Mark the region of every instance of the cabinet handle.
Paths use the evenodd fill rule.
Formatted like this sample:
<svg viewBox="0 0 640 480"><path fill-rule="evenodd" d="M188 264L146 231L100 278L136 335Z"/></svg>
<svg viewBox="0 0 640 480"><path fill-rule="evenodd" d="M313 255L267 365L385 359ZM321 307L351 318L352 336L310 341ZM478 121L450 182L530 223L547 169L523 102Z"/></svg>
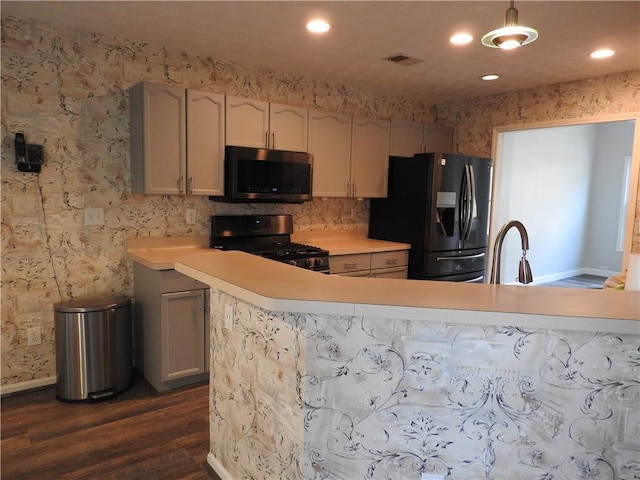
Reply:
<svg viewBox="0 0 640 480"><path fill-rule="evenodd" d="M177 187L179 191L179 193L182 193L184 190L184 176L180 176L177 183Z"/></svg>
<svg viewBox="0 0 640 480"><path fill-rule="evenodd" d="M273 149L277 148L275 146L275 132L272 132L272 144L271 148Z"/></svg>
<svg viewBox="0 0 640 480"><path fill-rule="evenodd" d="M354 269L356 268L358 264L357 262L352 262L354 263L345 263L344 266L345 269Z"/></svg>
<svg viewBox="0 0 640 480"><path fill-rule="evenodd" d="M193 192L193 185L194 181L193 177L189 177L187 185L187 193L190 194Z"/></svg>
<svg viewBox="0 0 640 480"><path fill-rule="evenodd" d="M269 149L269 133L267 130L265 133L265 148Z"/></svg>
<svg viewBox="0 0 640 480"><path fill-rule="evenodd" d="M394 258L390 259L386 259L385 262L386 265L396 265L398 263L398 259L397 258Z"/></svg>

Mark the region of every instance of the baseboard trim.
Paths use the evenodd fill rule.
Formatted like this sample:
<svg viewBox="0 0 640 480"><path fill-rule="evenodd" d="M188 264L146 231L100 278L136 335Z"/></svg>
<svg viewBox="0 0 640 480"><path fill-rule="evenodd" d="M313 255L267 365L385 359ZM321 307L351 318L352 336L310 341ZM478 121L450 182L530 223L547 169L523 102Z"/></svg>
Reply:
<svg viewBox="0 0 640 480"><path fill-rule="evenodd" d="M586 274L591 275L607 278L613 275L616 275L621 273L619 272L615 272L601 269L591 268L585 268L583 269L582 270L582 274Z"/></svg>
<svg viewBox="0 0 640 480"><path fill-rule="evenodd" d="M207 456L207 462L208 464L220 478L222 480L234 480L233 476L229 473L226 469L217 459L210 451Z"/></svg>
<svg viewBox="0 0 640 480"><path fill-rule="evenodd" d="M47 377L39 379L16 383L14 384L2 385L0 388L0 396L3 396L15 393L38 389L41 388L50 386L56 384L56 376L52 377Z"/></svg>

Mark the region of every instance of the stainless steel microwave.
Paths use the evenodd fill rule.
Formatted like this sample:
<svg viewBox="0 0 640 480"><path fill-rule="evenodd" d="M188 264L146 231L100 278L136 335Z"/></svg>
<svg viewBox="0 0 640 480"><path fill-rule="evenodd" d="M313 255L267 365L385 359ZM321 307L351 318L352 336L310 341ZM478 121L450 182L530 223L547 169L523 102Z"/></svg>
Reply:
<svg viewBox="0 0 640 480"><path fill-rule="evenodd" d="M238 202L246 202L301 203L312 199L312 187L313 155L307 153L232 146L227 146L225 150L225 196L209 197L215 201Z"/></svg>

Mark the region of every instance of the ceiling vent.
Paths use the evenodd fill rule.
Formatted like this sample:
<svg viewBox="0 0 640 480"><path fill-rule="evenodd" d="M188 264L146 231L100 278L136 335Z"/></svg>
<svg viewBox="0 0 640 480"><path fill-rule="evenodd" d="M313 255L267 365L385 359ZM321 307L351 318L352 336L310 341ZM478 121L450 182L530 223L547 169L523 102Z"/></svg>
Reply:
<svg viewBox="0 0 640 480"><path fill-rule="evenodd" d="M406 56L402 54L398 54L384 59L390 62L405 66L411 66L423 62L423 60Z"/></svg>

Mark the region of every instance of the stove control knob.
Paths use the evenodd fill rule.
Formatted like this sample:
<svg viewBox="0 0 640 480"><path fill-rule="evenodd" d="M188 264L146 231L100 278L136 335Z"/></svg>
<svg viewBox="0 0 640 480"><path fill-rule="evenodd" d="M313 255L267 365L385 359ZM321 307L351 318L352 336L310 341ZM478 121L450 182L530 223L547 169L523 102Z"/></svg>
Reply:
<svg viewBox="0 0 640 480"><path fill-rule="evenodd" d="M310 268L311 267L313 266L313 260L311 259L306 259L305 262L305 266Z"/></svg>
<svg viewBox="0 0 640 480"><path fill-rule="evenodd" d="M322 258L318 258L316 259L315 260L315 265L318 266L324 266L324 262Z"/></svg>
<svg viewBox="0 0 640 480"><path fill-rule="evenodd" d="M295 260L290 260L289 263L290 265L297 266L297 264Z"/></svg>

